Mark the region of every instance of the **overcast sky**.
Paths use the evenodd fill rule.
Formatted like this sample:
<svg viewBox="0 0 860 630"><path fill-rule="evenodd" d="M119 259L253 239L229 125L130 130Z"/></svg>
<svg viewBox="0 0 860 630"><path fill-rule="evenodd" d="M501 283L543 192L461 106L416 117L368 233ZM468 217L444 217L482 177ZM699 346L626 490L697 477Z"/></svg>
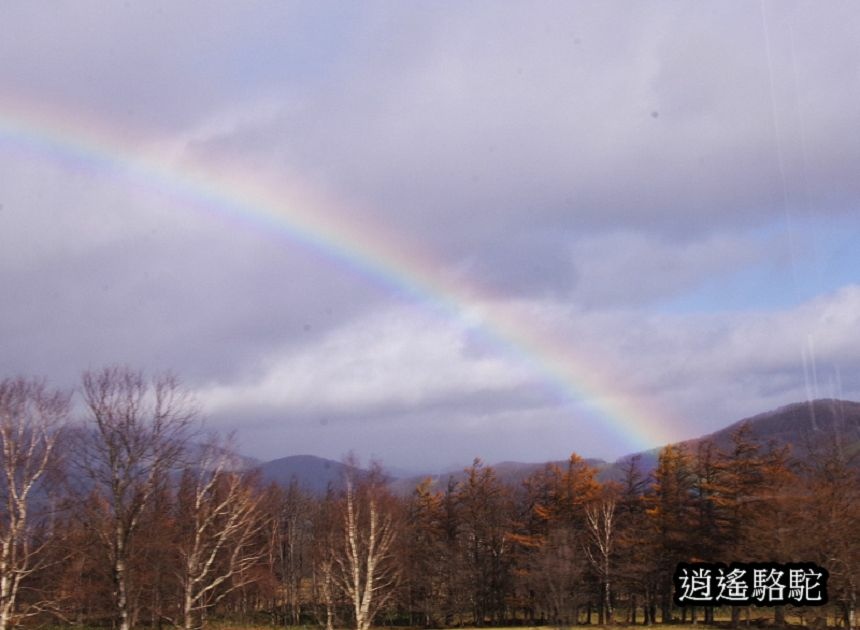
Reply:
<svg viewBox="0 0 860 630"><path fill-rule="evenodd" d="M737 419L811 397L860 398L860 7L856 3L732 2L227 2L6 2L0 13L0 375L42 375L59 386L74 387L82 370L121 362L153 373L172 369L194 391L209 426L236 431L244 453L264 459L306 453L338 459L348 451L410 469L456 467L479 455L488 461L565 459L572 451L607 458L716 430Z"/></svg>

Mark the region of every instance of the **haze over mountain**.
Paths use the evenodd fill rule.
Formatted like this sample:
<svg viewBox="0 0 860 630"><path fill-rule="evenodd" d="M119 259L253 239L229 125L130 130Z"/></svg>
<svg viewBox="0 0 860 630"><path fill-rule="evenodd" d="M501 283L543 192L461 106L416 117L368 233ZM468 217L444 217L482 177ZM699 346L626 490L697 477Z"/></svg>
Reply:
<svg viewBox="0 0 860 630"><path fill-rule="evenodd" d="M831 399L819 399L814 401L795 403L739 420L711 434L680 443L692 449L702 441L711 440L720 448L728 448L733 433L742 425L748 425L752 436L765 443L791 446L793 456L803 459L806 449L818 440L836 436L850 452L860 451L860 402ZM347 467L344 463L309 455L296 455L273 460L259 465L264 481L278 483L285 486L294 481L306 489L316 492L324 491L328 487L341 488ZM607 462L601 459L586 459L587 463L598 470L601 480L619 478L624 464L634 457L638 457L638 468L646 474L655 468L659 448L625 456L613 462ZM450 478L460 482L465 476L462 469L442 471L427 471L421 474L405 475L391 475L391 487L400 494L409 493L419 482L430 476L437 488L446 485ZM565 467L566 459L539 463L507 462L490 463L501 480L510 483L518 483L548 463ZM588 453L577 453L584 458Z"/></svg>
<svg viewBox="0 0 860 630"><path fill-rule="evenodd" d="M348 467L344 463L310 455L295 455L281 458L260 464L257 468L260 472L264 483L276 483L285 487L295 482L304 488L316 492L323 492L330 486L341 489Z"/></svg>
<svg viewBox="0 0 860 630"><path fill-rule="evenodd" d="M709 439L720 447L728 446L731 434L742 424L748 424L752 435L763 440L773 440L779 444L790 444L796 452L802 450L807 444L829 434L839 435L848 444L860 442L860 402L832 399L817 399L819 400L791 404L738 421L721 430L688 443L692 445L701 440Z"/></svg>

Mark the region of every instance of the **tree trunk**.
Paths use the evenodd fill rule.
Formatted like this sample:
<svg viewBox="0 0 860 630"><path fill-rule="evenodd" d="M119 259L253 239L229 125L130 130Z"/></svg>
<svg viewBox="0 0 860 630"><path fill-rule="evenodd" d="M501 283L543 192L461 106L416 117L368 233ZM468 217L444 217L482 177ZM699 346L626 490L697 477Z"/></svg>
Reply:
<svg viewBox="0 0 860 630"><path fill-rule="evenodd" d="M38 543L33 545L32 529L29 523L28 510L33 494L39 491L37 483L54 463L53 452L57 437L57 428L68 412L68 396L59 392L49 392L42 383L18 378L0 381L0 476L0 587L0 630L5 630L15 624L17 595L22 581L37 569L36 558L44 547Z"/></svg>
<svg viewBox="0 0 860 630"><path fill-rule="evenodd" d="M857 626L856 615L856 593L852 592L845 604L844 609L843 622L847 630L856 630Z"/></svg>
<svg viewBox="0 0 860 630"><path fill-rule="evenodd" d="M775 606L774 611L774 623L778 626L785 626L785 606Z"/></svg>
<svg viewBox="0 0 860 630"><path fill-rule="evenodd" d="M662 595L661 600L661 616L663 625L672 621L671 608L668 594L668 591Z"/></svg>
<svg viewBox="0 0 860 630"><path fill-rule="evenodd" d="M114 577L116 593L116 600L117 610L119 617L119 626L118 630L130 630L131 626L128 601L127 568L126 560L123 553L122 556L116 559L114 565ZM118 549L118 553L122 553L122 545L120 544Z"/></svg>

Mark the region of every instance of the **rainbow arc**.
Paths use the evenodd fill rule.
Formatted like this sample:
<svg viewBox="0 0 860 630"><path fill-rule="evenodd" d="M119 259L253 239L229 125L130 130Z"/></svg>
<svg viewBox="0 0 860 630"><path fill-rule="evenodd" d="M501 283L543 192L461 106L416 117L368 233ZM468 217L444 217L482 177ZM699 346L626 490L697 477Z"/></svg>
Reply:
<svg viewBox="0 0 860 630"><path fill-rule="evenodd" d="M673 426L665 414L622 390L593 357L578 355L519 310L482 295L479 287L470 286L442 271L443 267L417 244L407 242L381 225L350 220L350 214L304 185L266 185L259 177L234 167L227 169L183 162L129 147L145 146L135 136L94 121L30 104L25 106L0 100L0 150L33 150L49 159L68 160L112 177L121 178L174 198L178 203L204 213L212 213L308 247L346 267L472 326L477 322L484 336L509 356L530 366L559 396L563 402L585 406L609 425L633 450L673 441Z"/></svg>

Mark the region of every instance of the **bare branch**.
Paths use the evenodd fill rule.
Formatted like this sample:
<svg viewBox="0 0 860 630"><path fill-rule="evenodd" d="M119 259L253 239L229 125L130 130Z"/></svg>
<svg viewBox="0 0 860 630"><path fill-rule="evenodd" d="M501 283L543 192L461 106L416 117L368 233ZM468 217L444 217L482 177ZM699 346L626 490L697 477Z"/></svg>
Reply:
<svg viewBox="0 0 860 630"><path fill-rule="evenodd" d="M54 451L61 423L65 421L69 408L69 397L66 393L48 390L42 381L19 379L0 381L0 483L0 573L0 630L6 630L20 612L16 604L22 581L34 572L44 567L41 555L47 544L33 539L31 512L35 503L35 492L54 459Z"/></svg>

